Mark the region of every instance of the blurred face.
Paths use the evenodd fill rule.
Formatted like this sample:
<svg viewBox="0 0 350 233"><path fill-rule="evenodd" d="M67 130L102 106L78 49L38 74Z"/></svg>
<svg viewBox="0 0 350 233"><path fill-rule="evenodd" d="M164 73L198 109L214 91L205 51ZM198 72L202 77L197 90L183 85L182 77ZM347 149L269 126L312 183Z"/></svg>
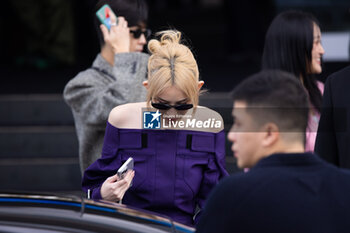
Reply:
<svg viewBox="0 0 350 233"><path fill-rule="evenodd" d="M263 133L259 131L255 124L254 120L250 114L246 110L247 106L245 102L241 101L235 101L232 114L234 123L231 130L228 134L228 140L233 143L231 148L237 160L237 164L239 168L250 168L254 166L261 158L261 142L263 137Z"/></svg>
<svg viewBox="0 0 350 233"><path fill-rule="evenodd" d="M324 53L324 50L321 43L321 32L319 27L314 23L313 36L313 45L312 52L311 69L311 73L314 74L319 74L322 72L321 59Z"/></svg>
<svg viewBox="0 0 350 233"><path fill-rule="evenodd" d="M158 95L153 98L152 97L152 102L155 103L160 103L167 104L175 106L176 105L187 104L191 104L191 102L189 98L185 95L185 93L176 86L171 86L163 90L159 95ZM188 110L177 110L173 108L168 109L170 110L160 110L163 114L170 115L183 115Z"/></svg>
<svg viewBox="0 0 350 233"><path fill-rule="evenodd" d="M135 35L132 33L130 33L130 52L142 52L145 44L147 43L147 40L144 34L142 32L141 35L139 38L135 38ZM130 31L135 31L139 29L140 29L143 31L147 30L144 28L146 27L135 26L129 27Z"/></svg>

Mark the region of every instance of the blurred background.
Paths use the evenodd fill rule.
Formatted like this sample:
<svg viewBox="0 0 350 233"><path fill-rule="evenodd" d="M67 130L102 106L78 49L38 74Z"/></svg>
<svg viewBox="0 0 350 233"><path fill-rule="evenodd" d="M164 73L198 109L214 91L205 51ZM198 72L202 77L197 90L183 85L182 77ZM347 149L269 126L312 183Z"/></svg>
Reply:
<svg viewBox="0 0 350 233"><path fill-rule="evenodd" d="M72 115L69 108L63 101L62 94L65 84L79 72L90 67L99 49L97 36L93 24L95 0L3 0L0 12L0 136L0 191L9 190L43 191L56 192L79 192L81 179L78 158L78 147ZM323 73L316 77L323 82L328 75L350 64L349 60L350 4L349 0L246 0L242 1L222 0L149 0L149 27L153 32L173 28L181 31L192 49L198 62L201 77L205 82L205 87L210 93L200 98L201 104L221 111L228 129L231 123L231 103L227 95L237 83L249 75L259 71L266 30L276 14L287 9L297 9L313 13L320 22L323 44L326 52L323 61ZM227 161L229 173L238 172L230 148L231 144L227 143Z"/></svg>

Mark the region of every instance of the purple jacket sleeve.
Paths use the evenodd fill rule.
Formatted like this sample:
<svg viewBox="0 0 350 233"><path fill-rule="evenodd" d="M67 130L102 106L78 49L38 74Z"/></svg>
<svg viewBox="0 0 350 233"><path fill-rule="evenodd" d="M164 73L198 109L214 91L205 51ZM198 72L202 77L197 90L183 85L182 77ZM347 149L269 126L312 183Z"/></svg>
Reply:
<svg viewBox="0 0 350 233"><path fill-rule="evenodd" d="M104 181L109 177L115 174L121 162L120 158L116 157L118 151L119 137L118 129L114 127L109 123L107 122L102 152L102 156L92 164L85 170L82 182L82 188L86 193L90 189L92 195L91 196L92 199L101 199L100 189Z"/></svg>

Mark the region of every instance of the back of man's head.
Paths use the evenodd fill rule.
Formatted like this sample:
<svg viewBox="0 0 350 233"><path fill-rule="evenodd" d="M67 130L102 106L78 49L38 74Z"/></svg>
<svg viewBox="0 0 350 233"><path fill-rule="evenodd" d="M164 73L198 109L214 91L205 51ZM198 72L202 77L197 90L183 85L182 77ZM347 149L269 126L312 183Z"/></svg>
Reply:
<svg viewBox="0 0 350 233"><path fill-rule="evenodd" d="M293 74L278 70L264 70L247 78L238 85L232 93L233 101L240 101L245 103L247 107L245 110L253 119L257 127L267 123L273 123L277 125L279 132L286 133L293 132L300 136L298 139L305 140L305 133L307 125L309 108L308 107L309 103L307 94L300 81Z"/></svg>

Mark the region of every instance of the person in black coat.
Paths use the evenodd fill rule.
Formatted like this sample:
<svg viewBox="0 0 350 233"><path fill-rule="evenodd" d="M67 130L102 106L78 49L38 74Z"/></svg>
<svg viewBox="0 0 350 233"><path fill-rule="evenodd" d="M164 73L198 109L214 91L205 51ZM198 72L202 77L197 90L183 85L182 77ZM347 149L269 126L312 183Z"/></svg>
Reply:
<svg viewBox="0 0 350 233"><path fill-rule="evenodd" d="M323 159L337 166L344 168L350 168L350 133L349 129L350 125L350 80L350 66L349 66L329 76L326 81L321 114L315 147L315 152Z"/></svg>
<svg viewBox="0 0 350 233"><path fill-rule="evenodd" d="M197 226L197 233L222 233L226 232L249 233L262 233L281 232L285 233L306 232L324 233L335 232L348 232L350 228L350 171L346 169L341 169L326 162L311 152L305 153L304 148L305 133L309 109L308 104L308 97L300 82L290 74L282 71L265 70L245 80L233 91L233 112L234 124L228 135L228 139L233 142L232 149L237 160L238 166L242 168L246 167L250 168L249 172L232 175L222 180L212 192L207 201L200 220Z"/></svg>

